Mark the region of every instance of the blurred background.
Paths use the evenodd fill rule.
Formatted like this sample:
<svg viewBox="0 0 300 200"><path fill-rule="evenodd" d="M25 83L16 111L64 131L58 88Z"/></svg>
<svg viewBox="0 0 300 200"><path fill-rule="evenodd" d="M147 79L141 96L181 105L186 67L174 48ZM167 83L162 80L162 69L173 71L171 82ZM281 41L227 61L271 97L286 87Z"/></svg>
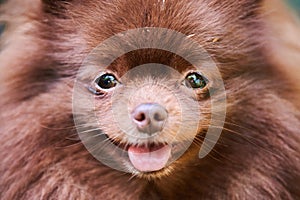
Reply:
<svg viewBox="0 0 300 200"><path fill-rule="evenodd" d="M291 8L295 9L297 12L299 16L300 14L300 0L288 0L288 2Z"/></svg>

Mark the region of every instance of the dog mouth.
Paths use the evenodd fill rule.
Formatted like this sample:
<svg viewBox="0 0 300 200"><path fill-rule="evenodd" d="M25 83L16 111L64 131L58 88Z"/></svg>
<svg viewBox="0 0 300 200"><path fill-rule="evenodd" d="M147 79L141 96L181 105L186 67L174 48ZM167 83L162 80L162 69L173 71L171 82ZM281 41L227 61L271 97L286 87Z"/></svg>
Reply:
<svg viewBox="0 0 300 200"><path fill-rule="evenodd" d="M159 144L154 144L139 146L129 146L128 151L129 160L134 167L141 172L152 172L157 171L162 169L166 166L168 161L171 156L171 149L170 145L161 143Z"/></svg>
<svg viewBox="0 0 300 200"><path fill-rule="evenodd" d="M134 168L140 172L144 173L155 172L161 170L166 167L168 162L171 157L171 145L167 143L153 143L153 142L140 145L138 144L125 144L115 139L109 138L109 136L107 136L112 143L120 148L121 148L128 153L129 160L131 164Z"/></svg>

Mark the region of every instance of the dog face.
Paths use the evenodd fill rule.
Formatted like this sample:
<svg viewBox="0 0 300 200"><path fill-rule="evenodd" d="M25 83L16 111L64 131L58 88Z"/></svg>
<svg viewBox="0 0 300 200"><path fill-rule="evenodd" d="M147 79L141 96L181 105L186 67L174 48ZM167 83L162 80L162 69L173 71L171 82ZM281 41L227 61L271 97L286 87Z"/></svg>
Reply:
<svg viewBox="0 0 300 200"><path fill-rule="evenodd" d="M201 63L196 67L185 59L170 52L161 50L139 49L125 54L106 66L101 63L97 63L99 69L90 75L85 84L89 84L89 89L95 96L95 111L98 117L98 129L106 135L107 139L129 152L129 161L125 164L128 171L136 174L157 171L156 167L145 169L141 167L136 168L130 150L143 152L152 148L164 147L168 149L161 156L165 158L163 162L167 162L170 155L176 153L166 147L186 141L191 142L195 139L200 145L210 124L211 113L209 93L209 89L218 88L215 83L216 75L208 70L201 69ZM221 5L210 2L198 2L192 1L188 4L183 3L153 2L135 2L136 10L145 9L145 13L135 12L129 16L124 14L124 10L131 9L122 4L117 4L105 2L98 2L99 6L94 6L93 1L78 5L74 2L70 4L60 4L64 8L51 4L48 11L59 18L61 27L57 27L58 32L70 33L69 38L62 42L65 46L60 48L74 50L73 41L79 42L83 52L74 53L77 58L63 62L73 62L86 52L90 51L108 38L120 32L130 29L145 27L161 27L184 33L198 43L205 49L220 66L220 70L225 82L238 74L244 74L249 67L254 67L253 63L261 58L253 56L258 54L254 49L258 44L259 39L248 40L251 34L249 27L260 27L258 4L242 3L248 10L246 10L233 2L228 2ZM123 114L120 108L117 112L124 116L127 126L123 127L119 123L113 111L113 102L114 94L120 94L118 99L126 109ZM157 63L167 65L179 73L175 75L166 69L159 70L155 65L144 67L144 73L138 72L139 76L134 76L131 71L136 67L151 63ZM144 114L151 111L151 106L168 117L160 121L160 125L152 125L149 121L156 113L151 117ZM207 9L216 10L221 6L241 12L247 12L249 16L244 18L239 14L235 20L232 12L219 13L213 16ZM160 130L161 134L145 139L144 133L152 130ZM88 7L96 8L90 12L95 15L92 19L83 11ZM190 107L193 112L189 111L190 115L183 115L182 110L183 105ZM174 52L188 47L179 44L172 47ZM112 48L103 50L110 56L116 50ZM177 135L181 123L185 124L183 133ZM161 87L160 82L169 82L168 89ZM130 37L123 36L122 40L133 44ZM239 52L230 47L236 43L240 46ZM172 40L167 37L160 43L167 43L161 46L168 46L167 40ZM64 20L72 19L72 25L65 24ZM140 38L138 43L147 43L146 39ZM137 112L137 118L144 122L137 122L133 116ZM202 86L198 87L189 85L197 82ZM64 53L55 55L61 60L66 60L61 57ZM116 44L115 49L123 49ZM103 85L107 80L110 86ZM163 167L157 167L160 171L166 164L162 164ZM96 129L97 127L90 127L90 131ZM244 32L234 36L235 32ZM143 123L150 123L145 128ZM61 10L53 10L53 6ZM197 126L192 131L191 126ZM81 27L75 31L74 27ZM230 32L225 29L232 29ZM156 105L162 108L157 109ZM186 12L187 8L191 12ZM100 70L105 66L105 70ZM85 122L89 125L93 123ZM68 28L73 30L66 31Z"/></svg>

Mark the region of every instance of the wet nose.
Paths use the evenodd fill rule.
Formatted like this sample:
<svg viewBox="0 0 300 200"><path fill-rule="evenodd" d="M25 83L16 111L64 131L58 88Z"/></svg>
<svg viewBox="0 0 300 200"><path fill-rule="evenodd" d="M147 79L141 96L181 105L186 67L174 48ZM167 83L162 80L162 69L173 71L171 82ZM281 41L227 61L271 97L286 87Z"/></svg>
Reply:
<svg viewBox="0 0 300 200"><path fill-rule="evenodd" d="M166 120L167 120L168 114L166 109L162 106L158 104L142 104L137 107L136 107L132 113L132 119L134 123L135 123L139 131L144 133L153 134L162 130Z"/></svg>

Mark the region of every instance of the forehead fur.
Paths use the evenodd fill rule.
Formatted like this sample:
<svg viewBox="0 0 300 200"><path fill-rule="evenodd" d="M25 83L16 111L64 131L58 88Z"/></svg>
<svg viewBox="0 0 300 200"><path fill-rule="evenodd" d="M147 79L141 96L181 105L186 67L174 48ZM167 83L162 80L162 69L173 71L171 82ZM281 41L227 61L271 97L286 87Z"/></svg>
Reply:
<svg viewBox="0 0 300 200"><path fill-rule="evenodd" d="M15 77L5 80L7 85L11 84L15 91L22 91L23 95L16 93L16 99L25 99L46 91L51 88L53 84L67 77L75 77L78 69L90 51L104 40L119 32L142 27L161 27L181 32L197 42L206 49L217 63L222 75L225 79L241 72L249 70L249 66L257 66L262 60L263 51L260 51L263 38L263 25L260 19L260 1L246 0L237 2L232 0L224 1L209 0L197 1L193 0L185 1L130 0L96 1L89 0L83 1L76 0L65 1L61 0L51 1L44 0L34 22L32 30L28 32L39 48L30 53L31 58L22 63L22 69L13 71ZM157 53L138 51L141 53L125 55L119 59L123 62L117 62L112 67L120 71L137 64L157 62L174 67L173 62L183 63L177 66L189 66L186 62L173 56L169 52ZM260 67L260 71L267 70ZM35 78L38 74L39 78Z"/></svg>
<svg viewBox="0 0 300 200"><path fill-rule="evenodd" d="M238 62L244 65L258 61L260 57L257 52L257 48L263 39L260 37L262 28L262 23L259 19L260 1L251 0L235 1L226 1L206 0L198 1L193 0L185 1L130 0L112 1L75 1L50 1L44 5L44 17L48 19L46 25L51 25L48 27L55 31L52 35L46 34L47 37L54 41L59 38L59 42L55 43L56 46L60 45L62 50L78 48L77 52L73 52L77 57L69 60L75 60L80 61L78 55L88 52L104 40L120 32L130 29L145 27L158 27L171 29L185 34L198 42L212 55L221 63ZM65 61L62 53L60 59Z"/></svg>

